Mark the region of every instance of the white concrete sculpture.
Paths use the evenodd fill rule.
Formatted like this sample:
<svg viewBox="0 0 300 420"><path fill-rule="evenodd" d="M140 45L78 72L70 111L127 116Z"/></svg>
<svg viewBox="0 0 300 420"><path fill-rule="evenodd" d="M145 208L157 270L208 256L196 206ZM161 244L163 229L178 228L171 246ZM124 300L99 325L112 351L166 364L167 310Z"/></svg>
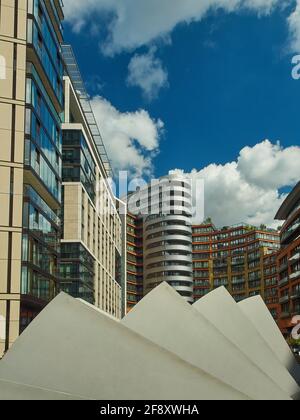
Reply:
<svg viewBox="0 0 300 420"><path fill-rule="evenodd" d="M245 300L239 303L239 307L247 317L253 324L256 329L266 342L282 364L290 373L299 385L300 383L300 367L292 353L286 341L278 328L278 327L271 314L267 308L261 296L257 296Z"/></svg>
<svg viewBox="0 0 300 420"><path fill-rule="evenodd" d="M251 321L247 317L225 288L222 287L215 290L195 303L193 307L202 314L205 318L210 320L216 328L220 331L236 346L275 383L288 395L292 397L300 392L298 384L279 360L276 355L266 343L264 339L258 332Z"/></svg>
<svg viewBox="0 0 300 420"><path fill-rule="evenodd" d="M261 400L265 399L288 400L300 391L288 371L272 352L270 364L280 372L272 375L257 363L257 353L253 358L233 342L233 336L227 337L226 331L220 331L214 320L204 315L196 307L192 307L165 283L148 295L123 321L119 322L92 306L62 293L48 305L19 338L0 363L0 400L65 400L87 399L102 400ZM260 336L258 330L240 308L235 304L252 328L250 332ZM265 347L271 349L262 337ZM275 382L274 377L280 378Z"/></svg>

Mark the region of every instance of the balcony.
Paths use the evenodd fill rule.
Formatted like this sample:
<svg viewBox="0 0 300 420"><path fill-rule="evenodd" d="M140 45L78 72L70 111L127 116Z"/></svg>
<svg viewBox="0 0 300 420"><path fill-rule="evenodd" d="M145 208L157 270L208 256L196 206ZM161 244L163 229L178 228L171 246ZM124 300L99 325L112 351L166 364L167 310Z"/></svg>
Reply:
<svg viewBox="0 0 300 420"><path fill-rule="evenodd" d="M292 280L292 281L298 278L299 276L300 278L300 270L297 271L293 273L289 276L290 280Z"/></svg>
<svg viewBox="0 0 300 420"><path fill-rule="evenodd" d="M296 231L300 228L300 223L298 222L297 222L288 229L290 230L285 231L282 236L281 239L282 243L286 243L291 240L292 235L294 235Z"/></svg>
<svg viewBox="0 0 300 420"><path fill-rule="evenodd" d="M282 296L279 300L280 305L281 304L284 304L290 301L288 300L290 299L288 295L283 297Z"/></svg>
<svg viewBox="0 0 300 420"><path fill-rule="evenodd" d="M239 280L234 280L232 281L232 285L236 285L245 284L246 280L245 282L245 279L241 279Z"/></svg>
<svg viewBox="0 0 300 420"><path fill-rule="evenodd" d="M248 297L245 295L241 296L233 296L233 297L237 303L238 303L246 299Z"/></svg>
<svg viewBox="0 0 300 420"><path fill-rule="evenodd" d="M289 283L289 277L285 277L285 278L279 281L279 287L282 287Z"/></svg>
<svg viewBox="0 0 300 420"><path fill-rule="evenodd" d="M288 269L288 262L284 262L286 263L281 264L279 268L279 271L280 273Z"/></svg>
<svg viewBox="0 0 300 420"><path fill-rule="evenodd" d="M297 292L293 292L292 296L291 297L292 300L295 300L300 299L300 290Z"/></svg>
<svg viewBox="0 0 300 420"><path fill-rule="evenodd" d="M222 268L226 268L228 267L228 263L226 262L222 263L214 263L214 267L215 269Z"/></svg>
<svg viewBox="0 0 300 420"><path fill-rule="evenodd" d="M294 255L294 256L289 259L290 262L294 262L299 260L300 258L300 252L298 252L298 253Z"/></svg>

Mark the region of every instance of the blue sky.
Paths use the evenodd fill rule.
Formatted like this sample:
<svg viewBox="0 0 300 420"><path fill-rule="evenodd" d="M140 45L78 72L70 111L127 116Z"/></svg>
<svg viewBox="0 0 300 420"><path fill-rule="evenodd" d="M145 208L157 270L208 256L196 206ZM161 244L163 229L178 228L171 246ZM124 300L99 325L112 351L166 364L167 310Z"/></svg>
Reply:
<svg viewBox="0 0 300 420"><path fill-rule="evenodd" d="M236 189L235 183L239 182L240 197L233 197L233 205L244 194L255 191L258 208L251 208L251 202L244 207L240 206L241 220L234 209L227 208L220 211L210 204L207 211L223 223L237 223L243 219L255 223L271 223L275 209L283 199L282 191L288 191L300 177L300 171L295 164L294 159L300 158L299 140L300 132L299 120L300 82L292 78L292 57L298 52L291 45L293 33L289 21L297 3L288 0L285 8L278 7L265 14L260 10L238 9L231 13L223 9L209 13L196 22L188 23L183 19L172 29L147 42L142 39L134 40L129 48L120 41L113 54L103 50L116 10L99 10L91 5L91 14L84 17L84 23L68 16L65 28L65 41L72 44L90 94L95 100L95 111L112 159L115 149L109 147L110 138L119 135L105 127L104 116L108 120L113 113L112 127L124 120L126 142L130 141L130 147L135 148L144 159L138 163L141 173L148 175L152 172L156 176L165 175L171 169L180 169L188 173L195 169L194 176L206 177L208 186L212 190L205 200L214 201L214 195L221 193L218 181L228 194L235 194ZM152 67L143 68L144 74L149 70L156 81L145 94L145 83L139 79L140 73L135 74L138 80L129 82L130 64L137 57L135 70L139 72L141 67L140 57L152 62ZM139 111L140 123L150 130L146 133L127 127L129 115L132 125ZM130 0L127 19L130 24L130 8L136 0ZM120 169L126 169L125 149ZM273 206L266 205L263 196L273 201ZM262 5L264 0L252 0ZM228 174L228 182L223 185L224 179ZM122 149L122 132L119 144ZM269 4L278 0L266 0ZM123 130L118 125L118 134ZM119 158L116 150L116 163ZM223 215L229 212L230 217Z"/></svg>

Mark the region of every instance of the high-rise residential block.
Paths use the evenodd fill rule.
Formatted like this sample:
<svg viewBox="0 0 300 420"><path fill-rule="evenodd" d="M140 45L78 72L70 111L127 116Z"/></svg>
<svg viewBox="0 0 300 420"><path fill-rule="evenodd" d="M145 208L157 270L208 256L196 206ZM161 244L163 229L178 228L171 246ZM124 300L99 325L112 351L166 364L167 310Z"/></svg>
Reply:
<svg viewBox="0 0 300 420"><path fill-rule="evenodd" d="M127 311L129 311L143 298L144 294L143 273L144 269L143 252L143 220L137 216L128 213L126 221L127 231L127 271Z"/></svg>
<svg viewBox="0 0 300 420"><path fill-rule="evenodd" d="M117 318L122 318L122 278L125 267L122 263L123 252L122 247L122 224L117 207L117 203L107 180L107 173L104 167L89 124L80 100L82 94L77 88L76 92L70 78L66 76L64 80L65 91L64 89L65 102L63 130L63 169L62 173L63 185L63 227L61 247L60 282L61 290L75 297L83 299ZM70 54L72 47L67 47Z"/></svg>
<svg viewBox="0 0 300 420"><path fill-rule="evenodd" d="M292 317L300 315L300 184L299 182L284 202L276 215L276 219L285 221L281 231L281 249L278 255L280 306L280 326L284 334L288 335L294 326Z"/></svg>
<svg viewBox="0 0 300 420"><path fill-rule="evenodd" d="M150 291L164 281L168 283L191 303L199 299L220 286L225 286L237 302L252 296L261 295L267 304L274 318L277 319L279 315L277 253L279 246L279 232L262 226L258 228L244 224L217 229L210 220L200 225L192 225L192 185L186 180L173 175L153 182L146 187L142 187L128 197L128 206L131 213L127 218L127 304L129 310ZM165 202L169 205L165 209Z"/></svg>
<svg viewBox="0 0 300 420"><path fill-rule="evenodd" d="M191 185L185 178L174 175L169 175L139 189L128 197L127 203L129 212L134 215L131 219L131 223L127 222L127 234L134 242L128 242L128 251L127 275L133 282L128 284L132 293L128 293L128 299L139 299L141 289L141 276L143 280L143 293L147 294L161 283L166 282L170 285L189 302L193 304L192 238L192 198ZM128 306L132 307L136 302L128 302ZM143 248L143 255L139 253Z"/></svg>
<svg viewBox="0 0 300 420"><path fill-rule="evenodd" d="M256 295L261 295L266 302L273 315L277 319L279 310L278 299L278 283L276 257L279 246L279 232L264 227L256 228L245 224L217 229L211 222L197 226L193 226L193 259L194 281L194 300L199 299L218 287L225 286L237 302Z"/></svg>

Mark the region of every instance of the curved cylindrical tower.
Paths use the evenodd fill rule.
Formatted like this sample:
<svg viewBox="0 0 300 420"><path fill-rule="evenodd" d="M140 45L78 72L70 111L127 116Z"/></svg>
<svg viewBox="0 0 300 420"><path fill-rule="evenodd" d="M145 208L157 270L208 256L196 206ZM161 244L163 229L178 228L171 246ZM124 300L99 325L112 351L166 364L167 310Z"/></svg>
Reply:
<svg viewBox="0 0 300 420"><path fill-rule="evenodd" d="M144 287L145 293L147 293L164 281L168 283L177 290L179 294L185 298L188 302L193 303L193 278L192 255L192 194L190 182L176 175L162 178L156 184L152 185L140 192L140 205L142 214L147 207L147 215L144 215L144 230L143 234L144 242Z"/></svg>

